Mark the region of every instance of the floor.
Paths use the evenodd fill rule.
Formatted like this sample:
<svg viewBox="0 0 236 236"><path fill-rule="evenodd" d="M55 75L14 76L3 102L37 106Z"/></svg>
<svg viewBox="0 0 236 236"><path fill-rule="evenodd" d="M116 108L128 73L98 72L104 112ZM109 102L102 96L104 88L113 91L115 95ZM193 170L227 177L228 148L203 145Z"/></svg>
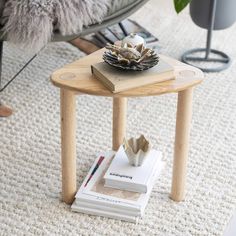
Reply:
<svg viewBox="0 0 236 236"><path fill-rule="evenodd" d="M236 234L236 211L235 213L231 220L230 221L230 222L225 231L223 235L224 236L235 236Z"/></svg>
<svg viewBox="0 0 236 236"><path fill-rule="evenodd" d="M144 217L137 225L105 218L72 213L69 207L61 202L60 149L60 123L59 92L50 82L49 78L51 73L58 68L85 55L67 43L54 43L49 45L1 96L4 103L9 104L14 108L14 115L0 121L0 235L110 235L115 235L199 236L222 236L235 210L236 202L236 82L235 78L236 70L235 60L229 69L221 73L206 74L205 81L195 91L194 96L193 119L191 133L191 148L189 154L186 201L177 204L169 199L171 177L175 123L176 98L174 94L165 96L130 99L128 103L128 124L127 137L137 136L141 133L145 134L152 142L154 147L163 151L166 164L166 168L156 184L153 191ZM152 0L131 17L151 31L160 39L161 53L177 58L186 50L201 45L205 45L206 32L193 24L187 11L176 16L170 1ZM94 160L96 153L111 148L111 99L83 95L77 98L77 149L77 177L79 186ZM25 52L6 43L4 52L3 79L4 83L28 58ZM214 33L213 46L226 52L236 59L236 24L233 27L224 31Z"/></svg>

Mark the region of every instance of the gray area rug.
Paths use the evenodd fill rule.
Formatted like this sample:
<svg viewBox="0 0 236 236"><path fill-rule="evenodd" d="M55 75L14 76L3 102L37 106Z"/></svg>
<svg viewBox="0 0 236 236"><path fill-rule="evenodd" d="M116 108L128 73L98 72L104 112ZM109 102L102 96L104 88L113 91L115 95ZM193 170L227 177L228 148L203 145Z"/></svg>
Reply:
<svg viewBox="0 0 236 236"><path fill-rule="evenodd" d="M170 191L176 106L176 95L130 99L128 106L128 136L136 136L141 133L149 137L155 148L162 150L167 164L164 172L155 186L148 205L145 216L137 225L116 220L82 214L72 213L68 205L61 203L60 142L59 90L51 85L49 77L53 71L63 65L83 56L76 48L66 43L55 43L49 45L21 75L15 83L1 95L1 99L14 108L14 115L6 119L0 119L0 235L162 235L188 236L193 235L222 235L225 227L229 221L236 205L236 72L235 61L227 71L217 74L207 74L204 83L195 90L192 128L191 135L191 148L188 167L187 195L185 202L177 203L170 200L168 196ZM93 162L98 151L110 149L111 145L111 99L84 95L77 98L77 119L78 123L77 136L78 143L77 174L79 186ZM153 0L132 17L159 37L162 48L162 53L178 58L184 50L204 44L205 32L192 23L186 11L177 17L171 10L163 11L161 6ZM27 56L21 51L7 44L4 56L4 81L18 69ZM224 50L236 59L236 48L235 43L236 25L229 29L221 32L214 33L213 42L215 48Z"/></svg>

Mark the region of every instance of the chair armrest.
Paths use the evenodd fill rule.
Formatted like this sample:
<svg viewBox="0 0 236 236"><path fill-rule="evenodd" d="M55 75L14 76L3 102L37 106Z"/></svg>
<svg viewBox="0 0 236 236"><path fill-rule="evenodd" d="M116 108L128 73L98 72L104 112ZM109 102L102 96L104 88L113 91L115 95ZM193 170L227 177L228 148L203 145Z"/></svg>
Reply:
<svg viewBox="0 0 236 236"><path fill-rule="evenodd" d="M85 27L82 31L77 34L62 36L59 31L56 31L54 34L52 42L53 41L69 41L74 39L78 37L84 36L91 33L96 32L100 30L110 26L119 22L125 19L131 15L144 5L144 4L148 2L150 0L137 0L132 3L127 5L127 6L122 9L121 9L106 17L105 18L102 23L98 23L88 26L90 27Z"/></svg>

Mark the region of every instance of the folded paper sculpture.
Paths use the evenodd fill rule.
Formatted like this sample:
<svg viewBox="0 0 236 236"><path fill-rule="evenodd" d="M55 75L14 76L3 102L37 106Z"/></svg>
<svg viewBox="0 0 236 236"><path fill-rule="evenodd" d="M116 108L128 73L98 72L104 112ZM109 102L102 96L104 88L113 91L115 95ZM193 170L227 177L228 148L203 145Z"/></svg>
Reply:
<svg viewBox="0 0 236 236"><path fill-rule="evenodd" d="M130 164L134 166L141 166L151 149L151 146L149 142L144 136L145 135L141 135L138 139L132 138L128 140L124 139L123 143L123 147L126 154L128 158Z"/></svg>

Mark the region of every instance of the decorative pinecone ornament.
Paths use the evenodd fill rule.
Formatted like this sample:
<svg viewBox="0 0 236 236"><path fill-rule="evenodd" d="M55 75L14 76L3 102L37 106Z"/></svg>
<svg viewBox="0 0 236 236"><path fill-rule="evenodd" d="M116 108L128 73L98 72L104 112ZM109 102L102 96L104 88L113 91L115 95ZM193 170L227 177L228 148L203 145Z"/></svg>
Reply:
<svg viewBox="0 0 236 236"><path fill-rule="evenodd" d="M130 70L139 71L146 70L158 64L159 60L159 58L154 50L147 48L142 44L141 44L134 46L128 43L125 43L124 46L120 46L109 44L106 45L106 48L110 51L106 51L103 56L104 61L111 65L112 66L120 68L126 70Z"/></svg>

